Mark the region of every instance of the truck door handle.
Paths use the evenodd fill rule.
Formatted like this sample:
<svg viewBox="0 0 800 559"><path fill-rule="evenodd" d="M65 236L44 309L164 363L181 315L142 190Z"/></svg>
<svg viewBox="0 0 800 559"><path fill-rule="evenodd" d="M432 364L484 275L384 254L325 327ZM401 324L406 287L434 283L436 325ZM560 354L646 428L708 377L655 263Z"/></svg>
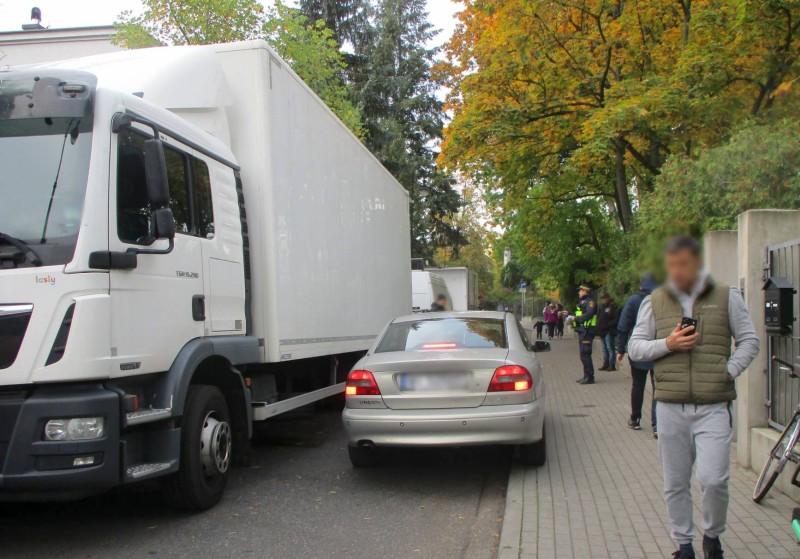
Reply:
<svg viewBox="0 0 800 559"><path fill-rule="evenodd" d="M194 295L192 298L192 316L194 321L204 321L206 317L205 310L205 295Z"/></svg>

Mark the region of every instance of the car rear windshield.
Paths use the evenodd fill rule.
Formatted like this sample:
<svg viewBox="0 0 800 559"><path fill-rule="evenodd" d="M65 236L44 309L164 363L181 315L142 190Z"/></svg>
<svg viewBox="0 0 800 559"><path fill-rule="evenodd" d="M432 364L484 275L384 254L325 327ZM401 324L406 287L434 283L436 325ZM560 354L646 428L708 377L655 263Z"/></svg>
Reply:
<svg viewBox="0 0 800 559"><path fill-rule="evenodd" d="M507 348L507 339L504 321L500 319L466 317L460 318L423 319L415 321L391 324L376 349L376 353L421 350L444 350L490 348Z"/></svg>

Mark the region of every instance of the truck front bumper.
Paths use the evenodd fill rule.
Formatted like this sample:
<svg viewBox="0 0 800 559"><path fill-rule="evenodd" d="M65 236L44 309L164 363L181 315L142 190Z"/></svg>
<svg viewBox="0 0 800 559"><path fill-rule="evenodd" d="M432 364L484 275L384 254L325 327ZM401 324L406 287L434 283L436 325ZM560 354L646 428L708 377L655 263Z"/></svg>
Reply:
<svg viewBox="0 0 800 559"><path fill-rule="evenodd" d="M48 499L73 497L106 490L120 483L120 444L119 437L120 399L118 394L105 388L99 383L47 385L0 390L0 500L34 499L38 493ZM43 436L45 425L50 419L103 416L105 423L105 435L98 439L74 441L46 441ZM93 457L91 465L75 466L75 460L86 462L86 457Z"/></svg>

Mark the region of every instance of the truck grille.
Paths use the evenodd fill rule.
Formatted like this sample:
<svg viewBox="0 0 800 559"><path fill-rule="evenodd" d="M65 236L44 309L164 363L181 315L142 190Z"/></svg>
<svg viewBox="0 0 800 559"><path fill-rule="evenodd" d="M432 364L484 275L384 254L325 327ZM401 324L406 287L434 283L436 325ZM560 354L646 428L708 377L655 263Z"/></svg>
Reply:
<svg viewBox="0 0 800 559"><path fill-rule="evenodd" d="M29 304L15 304L13 305L0 305L0 370L10 367L14 362L18 354L32 314L33 305Z"/></svg>
<svg viewBox="0 0 800 559"><path fill-rule="evenodd" d="M24 401L27 395L25 391L16 391L10 392L0 391L0 474L2 474L5 460L7 454L9 443L14 432L19 412Z"/></svg>

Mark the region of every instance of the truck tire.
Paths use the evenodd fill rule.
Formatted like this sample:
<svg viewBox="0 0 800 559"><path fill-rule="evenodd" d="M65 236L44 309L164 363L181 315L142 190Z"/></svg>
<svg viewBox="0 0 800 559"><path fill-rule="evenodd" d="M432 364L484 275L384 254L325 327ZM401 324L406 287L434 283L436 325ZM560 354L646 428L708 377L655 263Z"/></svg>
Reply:
<svg viewBox="0 0 800 559"><path fill-rule="evenodd" d="M371 468L380 465L380 459L379 450L368 446L364 446L348 445L348 452L350 461L353 467L358 468Z"/></svg>
<svg viewBox="0 0 800 559"><path fill-rule="evenodd" d="M165 480L166 498L176 508L192 510L206 510L219 502L226 487L231 461L233 441L230 414L225 398L217 387L206 385L196 385L189 388L185 404L182 425L179 471Z"/></svg>
<svg viewBox="0 0 800 559"><path fill-rule="evenodd" d="M546 462L546 442L544 428L543 428L541 440L535 443L522 445L519 445L519 460L523 465L538 466L543 466Z"/></svg>

